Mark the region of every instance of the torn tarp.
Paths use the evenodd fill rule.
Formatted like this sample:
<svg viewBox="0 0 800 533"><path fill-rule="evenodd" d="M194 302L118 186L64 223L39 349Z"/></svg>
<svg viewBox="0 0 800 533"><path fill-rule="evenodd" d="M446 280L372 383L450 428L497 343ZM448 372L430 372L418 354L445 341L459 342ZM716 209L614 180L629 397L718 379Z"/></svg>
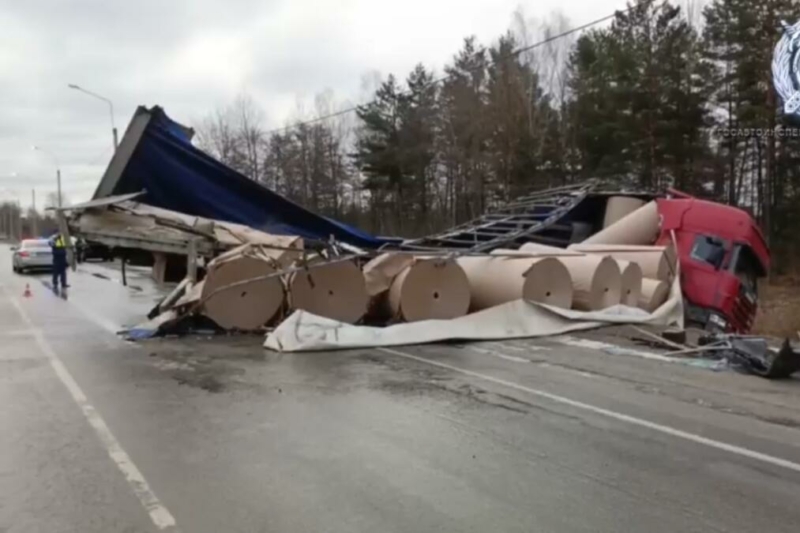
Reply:
<svg viewBox="0 0 800 533"><path fill-rule="evenodd" d="M327 240L332 236L339 241L363 248L376 248L385 242L366 233L308 210L271 191L220 162L191 144L191 131L174 122L158 107L147 109L139 106L93 198L147 191L141 201L147 204L191 215L241 224L272 234L301 236L307 239Z"/></svg>

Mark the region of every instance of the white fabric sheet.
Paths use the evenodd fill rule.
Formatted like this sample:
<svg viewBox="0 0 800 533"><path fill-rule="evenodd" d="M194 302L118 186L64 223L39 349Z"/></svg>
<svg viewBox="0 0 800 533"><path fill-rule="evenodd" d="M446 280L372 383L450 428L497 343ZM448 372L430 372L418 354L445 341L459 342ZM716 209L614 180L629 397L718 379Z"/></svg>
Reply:
<svg viewBox="0 0 800 533"><path fill-rule="evenodd" d="M620 305L600 311L586 312L560 309L520 300L498 306L457 319L447 320L434 320L380 327L359 326L342 323L301 311L296 311L267 336L264 346L268 349L285 352L316 351L423 344L451 340L492 340L541 337L595 328L609 324L632 323L683 327L684 310L678 275L673 283L669 299L651 315L640 309Z"/></svg>

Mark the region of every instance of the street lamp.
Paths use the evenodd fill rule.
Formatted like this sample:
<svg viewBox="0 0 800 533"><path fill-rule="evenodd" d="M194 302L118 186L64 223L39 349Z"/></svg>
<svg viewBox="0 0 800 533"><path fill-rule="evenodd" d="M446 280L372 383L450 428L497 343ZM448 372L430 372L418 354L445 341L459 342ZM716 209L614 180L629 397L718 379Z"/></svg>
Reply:
<svg viewBox="0 0 800 533"><path fill-rule="evenodd" d="M59 210L62 206L62 197L61 180L61 176L60 165L57 157L53 153L33 144L32 149L35 151L39 151L51 157L54 162L56 167L58 203Z"/></svg>
<svg viewBox="0 0 800 533"><path fill-rule="evenodd" d="M115 126L114 117L114 113L113 104L111 100L107 98L83 88L75 84L68 84L69 88L79 91L105 102L109 105L110 114L112 129L113 140L113 144L115 152L116 152L118 145L118 140L117 129Z"/></svg>

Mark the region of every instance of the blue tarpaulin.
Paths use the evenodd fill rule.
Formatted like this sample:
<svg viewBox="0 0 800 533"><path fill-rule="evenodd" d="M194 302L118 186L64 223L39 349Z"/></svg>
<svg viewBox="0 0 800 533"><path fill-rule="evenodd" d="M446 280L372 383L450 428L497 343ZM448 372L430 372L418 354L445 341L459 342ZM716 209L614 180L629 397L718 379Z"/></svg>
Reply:
<svg viewBox="0 0 800 533"><path fill-rule="evenodd" d="M386 242L364 232L303 208L228 167L192 145L190 130L173 121L158 107L147 109L139 107L96 193L94 198L144 191L143 203L196 216L243 224L273 234L297 235L307 239L327 240L332 234L339 241L365 248L375 248Z"/></svg>

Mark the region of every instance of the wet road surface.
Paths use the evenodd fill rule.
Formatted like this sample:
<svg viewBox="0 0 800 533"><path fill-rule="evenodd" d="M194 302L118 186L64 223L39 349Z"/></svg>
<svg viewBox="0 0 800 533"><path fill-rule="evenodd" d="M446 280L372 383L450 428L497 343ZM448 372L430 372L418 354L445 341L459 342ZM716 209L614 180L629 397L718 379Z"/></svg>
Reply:
<svg viewBox="0 0 800 533"><path fill-rule="evenodd" d="M72 276L69 300L58 299L37 276L13 276L7 249L0 250L0 532L101 532L178 531L191 532L556 531L560 532L795 531L800 520L800 381L773 383L728 372L716 372L607 349L606 343L572 338L308 354L279 354L263 351L259 336L167 339L131 345L112 333L142 317L157 297L144 278L131 275L135 288L123 288L105 266L88 265ZM21 297L28 282L34 296Z"/></svg>

